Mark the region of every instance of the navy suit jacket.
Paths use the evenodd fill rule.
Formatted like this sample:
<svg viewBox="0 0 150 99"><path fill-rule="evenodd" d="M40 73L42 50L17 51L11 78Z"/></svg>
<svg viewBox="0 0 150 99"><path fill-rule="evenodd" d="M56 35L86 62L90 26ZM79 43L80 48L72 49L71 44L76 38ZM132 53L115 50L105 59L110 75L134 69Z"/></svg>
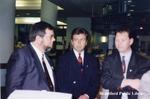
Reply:
<svg viewBox="0 0 150 99"><path fill-rule="evenodd" d="M111 95L107 98L110 99L121 99L121 94L120 96L119 92L128 92L129 96L129 99L137 99L137 90L134 89L128 86L121 90L120 90L119 86L120 88L123 78L123 76L121 62L120 56L117 50L116 52L115 52L111 55L106 58L103 63L102 70L103 71L102 73L101 80L104 88L109 89L109 91L114 93L116 95ZM143 73L144 73L149 70L150 65L150 61L133 52L132 53L131 58L128 66L127 73L127 74L126 78L129 79L135 79L139 78L140 79L142 77ZM133 94L134 93L136 94Z"/></svg>
<svg viewBox="0 0 150 99"><path fill-rule="evenodd" d="M77 99L80 95L86 94L85 93L89 95L90 99L94 99L96 95L98 92L99 87L100 83L99 84L100 80L99 69L99 64L96 58L95 58L91 55L85 52L84 55L84 64L83 66L78 63L77 60L77 59L73 51L74 50L72 50L63 55L59 58L58 67L56 70L56 77L57 81L58 91L62 92L71 93L73 95L73 99ZM81 72L81 68L83 67L83 72Z"/></svg>
<svg viewBox="0 0 150 99"><path fill-rule="evenodd" d="M16 89L27 90L50 90L47 83L40 61L35 51L32 47L33 46L29 45L21 49L19 49L12 54L8 62L6 78L6 92L7 96ZM50 60L48 58L48 60L50 63L51 64Z"/></svg>

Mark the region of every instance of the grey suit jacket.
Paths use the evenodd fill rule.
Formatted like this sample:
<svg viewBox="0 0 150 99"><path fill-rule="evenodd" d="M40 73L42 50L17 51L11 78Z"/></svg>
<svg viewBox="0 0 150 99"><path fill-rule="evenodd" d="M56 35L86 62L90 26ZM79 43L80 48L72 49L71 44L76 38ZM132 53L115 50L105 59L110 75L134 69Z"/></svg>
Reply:
<svg viewBox="0 0 150 99"><path fill-rule="evenodd" d="M149 99L150 97L150 70L147 72L142 76L140 85L139 92L138 99Z"/></svg>
<svg viewBox="0 0 150 99"><path fill-rule="evenodd" d="M36 53L32 47L33 46L29 45L21 49L16 50L11 56L8 62L7 68L6 81L6 92L7 96L12 92L17 89L26 90L50 90L47 83L40 61Z"/></svg>

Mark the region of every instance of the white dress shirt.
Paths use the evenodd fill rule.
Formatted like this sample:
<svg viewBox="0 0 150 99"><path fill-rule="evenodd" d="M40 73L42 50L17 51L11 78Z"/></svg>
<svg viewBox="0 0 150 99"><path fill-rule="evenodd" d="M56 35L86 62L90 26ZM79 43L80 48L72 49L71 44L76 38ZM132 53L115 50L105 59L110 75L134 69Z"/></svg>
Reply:
<svg viewBox="0 0 150 99"><path fill-rule="evenodd" d="M84 51L80 52L80 53L82 60L83 65L84 63ZM79 51L78 53L74 48L73 50L74 52L77 59L78 59L79 55Z"/></svg>
<svg viewBox="0 0 150 99"><path fill-rule="evenodd" d="M124 75L124 79L126 79L128 67L130 60L132 52L132 50L130 50L126 53L120 53L120 57L122 58L123 55L125 58L124 57L125 61L126 69ZM122 95L121 99L128 99L128 97L127 93L122 93ZM124 84L121 84L121 88L123 85ZM123 59L121 59L121 60L122 60Z"/></svg>
<svg viewBox="0 0 150 99"><path fill-rule="evenodd" d="M55 86L54 79L53 72L52 68L53 70L52 65L51 67L46 57L45 56L44 52L43 54L36 46L35 47L33 43L30 43L33 48L35 51L42 65L43 71L44 69L44 67L42 61L42 56L44 53L44 59L46 66L48 70L49 75L51 79L54 89L55 91Z"/></svg>

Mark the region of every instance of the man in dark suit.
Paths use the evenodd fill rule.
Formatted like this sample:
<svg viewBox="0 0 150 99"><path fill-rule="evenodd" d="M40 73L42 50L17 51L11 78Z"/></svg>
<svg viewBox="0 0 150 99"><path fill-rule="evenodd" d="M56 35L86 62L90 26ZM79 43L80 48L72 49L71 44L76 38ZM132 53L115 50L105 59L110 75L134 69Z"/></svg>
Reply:
<svg viewBox="0 0 150 99"><path fill-rule="evenodd" d="M55 40L54 35L54 27L53 27L49 24L45 22L41 21L33 25L30 36L30 44L23 48L16 50L11 56L8 62L7 72L6 77L6 92L8 97L13 91L18 89L21 90L41 90L54 91L55 87L55 81L53 75L52 65L50 64L51 62L45 54L45 52L49 49L51 49ZM47 78L50 77L49 79Z"/></svg>
<svg viewBox="0 0 150 99"><path fill-rule="evenodd" d="M61 56L59 60L58 67L56 70L56 75L58 87L58 91L63 92L71 93L73 95L73 99L89 99L87 98L93 99L95 98L99 88L100 83L99 68L99 63L97 59L85 51L85 48L87 44L89 35L87 30L83 29L85 28L75 28L72 32L71 38L71 42L73 49L70 51Z"/></svg>
<svg viewBox="0 0 150 99"><path fill-rule="evenodd" d="M150 61L144 58L137 54L131 49L131 45L132 45L134 40L130 30L129 29L125 27L122 27L116 31L115 44L117 51L112 54L105 59L103 63L102 70L102 81L101 79L104 88L109 89L109 94L108 99L137 99L138 90L139 90L140 79L143 74L144 73L148 70L148 66L150 66Z"/></svg>

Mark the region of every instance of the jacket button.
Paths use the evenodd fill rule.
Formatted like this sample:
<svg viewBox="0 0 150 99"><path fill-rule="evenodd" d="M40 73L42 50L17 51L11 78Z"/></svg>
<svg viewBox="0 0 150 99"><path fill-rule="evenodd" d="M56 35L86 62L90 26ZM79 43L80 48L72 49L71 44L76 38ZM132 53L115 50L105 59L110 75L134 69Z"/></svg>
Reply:
<svg viewBox="0 0 150 99"><path fill-rule="evenodd" d="M132 72L132 69L130 69L129 72Z"/></svg>
<svg viewBox="0 0 150 99"><path fill-rule="evenodd" d="M76 84L76 81L73 81L73 84Z"/></svg>

